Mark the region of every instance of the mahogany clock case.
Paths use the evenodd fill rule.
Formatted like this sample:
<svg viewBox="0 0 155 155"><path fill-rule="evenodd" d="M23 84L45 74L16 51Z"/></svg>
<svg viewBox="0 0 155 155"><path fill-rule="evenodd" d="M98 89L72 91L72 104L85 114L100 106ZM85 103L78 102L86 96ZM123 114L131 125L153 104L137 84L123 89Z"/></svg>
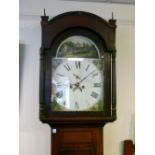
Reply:
<svg viewBox="0 0 155 155"><path fill-rule="evenodd" d="M66 126L70 125L73 126L88 126L92 125L97 126L103 126L107 122L116 120L116 96L115 59L115 55L116 51L115 46L115 36L116 22L114 19L110 19L108 22L101 18L93 14L79 11L69 12L57 16L50 20L48 20L49 16L42 16L41 24L42 28L42 44L40 50L40 119L41 121L49 124L53 127ZM52 69L51 62L52 58L57 57L57 51L56 53L58 47L62 41L71 36L83 36L88 38L94 42L99 49L100 53L92 58L104 59L104 74L103 72L104 80L104 110L102 111L51 111L51 94L52 93L51 86L51 82L52 74L51 67ZM87 58L87 56L84 57Z"/></svg>

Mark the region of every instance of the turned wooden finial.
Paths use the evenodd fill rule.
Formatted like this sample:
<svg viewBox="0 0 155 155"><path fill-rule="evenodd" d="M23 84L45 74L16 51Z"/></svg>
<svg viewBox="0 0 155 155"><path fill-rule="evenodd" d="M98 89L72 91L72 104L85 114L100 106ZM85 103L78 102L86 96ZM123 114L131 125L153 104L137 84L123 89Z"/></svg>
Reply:
<svg viewBox="0 0 155 155"><path fill-rule="evenodd" d="M112 21L114 18L113 12L112 11Z"/></svg>
<svg viewBox="0 0 155 155"><path fill-rule="evenodd" d="M109 19L109 24L112 26L116 27L116 20L114 18L114 13L112 11L112 16L110 20Z"/></svg>
<svg viewBox="0 0 155 155"><path fill-rule="evenodd" d="M42 17L41 15L41 24L43 25L47 25L48 24L48 20L49 16L46 16L46 11L44 7L44 13Z"/></svg>
<svg viewBox="0 0 155 155"><path fill-rule="evenodd" d="M44 9L44 16L46 16L45 7Z"/></svg>

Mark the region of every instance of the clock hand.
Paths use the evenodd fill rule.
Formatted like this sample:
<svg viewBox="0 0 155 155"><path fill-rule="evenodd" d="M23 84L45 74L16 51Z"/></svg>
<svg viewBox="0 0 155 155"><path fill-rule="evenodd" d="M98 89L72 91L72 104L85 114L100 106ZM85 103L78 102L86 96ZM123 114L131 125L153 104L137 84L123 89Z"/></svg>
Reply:
<svg viewBox="0 0 155 155"><path fill-rule="evenodd" d="M81 83L85 80L97 70L93 70L93 71L88 74L88 75L84 77L78 82L74 84L71 84L70 87L72 90L72 86L75 86L73 89L74 92L77 88L78 89L82 92L82 89L86 88L85 87L85 86L80 87L80 83ZM77 78L81 78L75 74L72 74Z"/></svg>
<svg viewBox="0 0 155 155"><path fill-rule="evenodd" d="M83 82L84 80L88 78L91 74L92 74L97 70L94 70L91 72L86 76L79 81L79 83Z"/></svg>
<svg viewBox="0 0 155 155"><path fill-rule="evenodd" d="M82 92L82 88L81 88L79 83L74 83L76 84L71 84L75 86L73 89L74 92L77 88L78 89Z"/></svg>
<svg viewBox="0 0 155 155"><path fill-rule="evenodd" d="M76 79L80 79L80 77L78 75L74 74L72 75L75 76Z"/></svg>
<svg viewBox="0 0 155 155"><path fill-rule="evenodd" d="M82 88L80 87L76 87L72 90L75 91L77 89L79 89L82 93Z"/></svg>

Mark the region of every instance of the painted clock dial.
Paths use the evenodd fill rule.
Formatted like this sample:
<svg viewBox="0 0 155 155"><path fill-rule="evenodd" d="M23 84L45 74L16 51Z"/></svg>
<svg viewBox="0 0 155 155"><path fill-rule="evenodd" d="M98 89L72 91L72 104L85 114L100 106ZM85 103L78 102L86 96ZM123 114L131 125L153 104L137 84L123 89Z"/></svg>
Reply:
<svg viewBox="0 0 155 155"><path fill-rule="evenodd" d="M88 110L95 111L99 111L103 110L103 60L98 59L68 58L56 58L52 59L52 94L51 99L53 104L52 105L52 110L55 111L90 111Z"/></svg>
<svg viewBox="0 0 155 155"><path fill-rule="evenodd" d="M57 49L56 56L56 57L69 58L99 58L100 56L99 48L97 46L91 39L85 36L77 35L73 36L71 36L63 40L60 44Z"/></svg>

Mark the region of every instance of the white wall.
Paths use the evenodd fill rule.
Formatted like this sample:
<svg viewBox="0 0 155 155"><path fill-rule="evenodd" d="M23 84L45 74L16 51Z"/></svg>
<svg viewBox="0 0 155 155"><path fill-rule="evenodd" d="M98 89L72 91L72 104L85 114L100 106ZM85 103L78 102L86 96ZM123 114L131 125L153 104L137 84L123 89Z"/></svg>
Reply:
<svg viewBox="0 0 155 155"><path fill-rule="evenodd" d="M134 6L130 5L109 4L101 3L72 2L68 1L44 0L20 0L20 69L20 155L50 155L50 128L47 124L42 124L39 120L39 49L41 45L41 36L40 17L43 13L43 8L46 8L46 14L52 17L59 14L67 11L76 10L87 11L98 15L106 19L111 18L111 13L114 12L114 16L117 20L117 32L116 37L117 57L116 62L117 60L117 122L107 124L104 129L104 155L122 155L122 141L126 139L130 139L134 140L134 70Z"/></svg>

